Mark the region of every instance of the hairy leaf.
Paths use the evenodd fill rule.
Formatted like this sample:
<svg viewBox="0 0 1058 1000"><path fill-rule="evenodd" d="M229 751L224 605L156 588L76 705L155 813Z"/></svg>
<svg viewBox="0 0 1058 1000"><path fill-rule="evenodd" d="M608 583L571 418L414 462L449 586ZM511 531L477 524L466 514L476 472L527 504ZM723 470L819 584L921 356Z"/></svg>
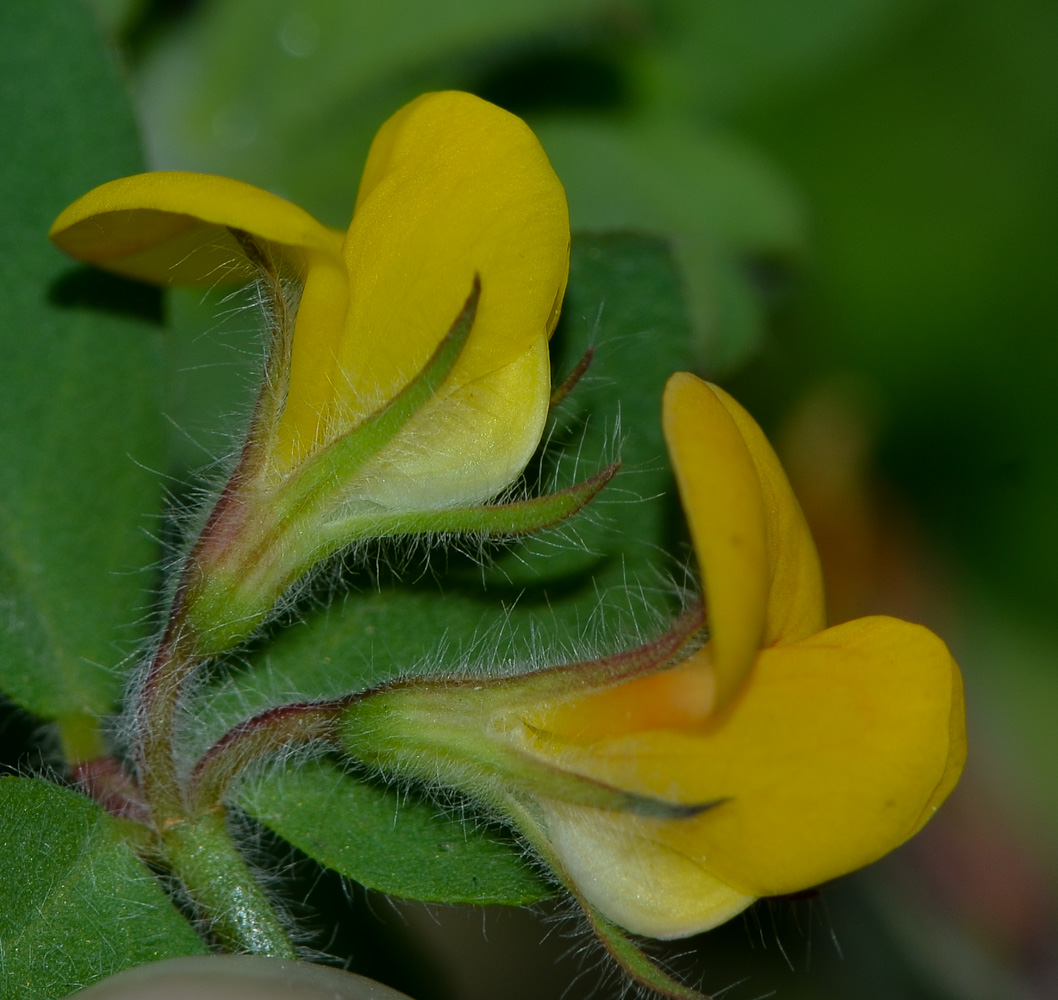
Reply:
<svg viewBox="0 0 1058 1000"><path fill-rule="evenodd" d="M404 792L355 780L331 762L319 762L308 768L294 764L271 776L257 787L249 786L242 798L257 817L319 863L350 876L367 887L401 897L440 902L479 904L502 902L514 905L536 901L552 891L521 859L509 834L471 814L464 822L456 805L445 809Z"/></svg>
<svg viewBox="0 0 1058 1000"><path fill-rule="evenodd" d="M98 183L141 168L137 137L116 64L101 42L86 6L61 0L31 4L4 4L0 10L0 112L7 135L17 138L17 154L0 158L0 297L4 304L0 373L0 465L4 470L0 512L0 691L31 712L59 723L68 753L77 756L97 752L93 718L112 709L124 683L116 668L140 639L150 577L144 570L158 558L147 530L161 500L157 472L163 461L160 404L159 298L154 292L75 266L46 241L49 226L62 207Z"/></svg>
<svg viewBox="0 0 1058 1000"><path fill-rule="evenodd" d="M118 823L82 795L42 780L10 777L0 781L0 996L30 1000L59 998L125 968L165 958L206 953L207 949L122 838Z"/></svg>

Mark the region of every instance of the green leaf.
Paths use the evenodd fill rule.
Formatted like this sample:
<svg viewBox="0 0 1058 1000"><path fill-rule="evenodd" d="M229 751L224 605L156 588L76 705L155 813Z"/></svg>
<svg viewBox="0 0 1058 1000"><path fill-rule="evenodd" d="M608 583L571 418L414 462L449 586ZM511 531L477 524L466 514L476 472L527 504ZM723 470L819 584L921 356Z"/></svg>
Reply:
<svg viewBox="0 0 1058 1000"><path fill-rule="evenodd" d="M645 84L659 96L667 97L674 104L724 113L773 100L784 100L799 90L811 95L813 86L832 69L873 50L937 4L934 0L804 0L793 5L785 0L749 0L703 3L698 0L661 0L656 5L655 44L642 53L640 69Z"/></svg>
<svg viewBox="0 0 1058 1000"><path fill-rule="evenodd" d="M756 349L765 332L766 306L757 271L760 266L790 268L804 256L807 229L800 200L782 174L732 136L680 119L616 121L552 116L531 122L567 192L573 227L581 229L629 229L670 235L686 291L688 314L693 329L696 367L711 373L731 371Z"/></svg>
<svg viewBox="0 0 1058 1000"><path fill-rule="evenodd" d="M692 126L685 121L644 119L624 121L549 116L531 122L568 194L572 225L577 230L644 229L668 234L701 231L742 252L799 253L806 244L804 210L789 180L750 147L721 130Z"/></svg>
<svg viewBox="0 0 1058 1000"><path fill-rule="evenodd" d="M113 38L118 38L123 34L142 17L149 0L88 0L89 5L95 13L99 21Z"/></svg>
<svg viewBox="0 0 1058 1000"><path fill-rule="evenodd" d="M256 817L321 864L387 894L427 901L474 904L499 903L519 905L537 901L554 891L522 859L509 834L493 825L460 821L457 809L446 814L437 806L395 789L387 789L355 780L332 763L319 762L309 767L291 764L259 783L247 786L240 800Z"/></svg>
<svg viewBox="0 0 1058 1000"><path fill-rule="evenodd" d="M98 753L93 718L112 709L124 683L116 667L142 637L149 576L144 571L158 556L147 531L160 503L157 470L163 465L160 402L159 300L156 293L73 265L47 242L48 227L64 205L99 183L141 169L138 140L117 65L103 46L86 6L64 0L0 6L0 117L18 152L0 159L0 294L5 310L0 333L0 465L5 469L0 513L0 691L43 719L58 720L69 755Z"/></svg>
<svg viewBox="0 0 1058 1000"><path fill-rule="evenodd" d="M586 236L575 240L569 292L553 350L556 382L572 369L590 344L596 348L592 367L556 415L551 450L563 452L556 475L562 481L598 469L613 457L618 436L623 468L589 508L558 529L516 544L484 572L475 562L452 558L441 591L432 576L373 587L369 576L351 578L354 590L327 608L307 611L299 624L280 631L252 660L253 669L228 675L205 691L194 716L208 721L197 735L202 747L251 712L292 700L336 696L412 670L490 670L511 661L523 668L576 655L631 646L645 633L659 633L679 602L669 575L681 576L685 556L666 554L683 534L660 427L660 398L668 374L686 366L688 333L676 268L665 242L632 235ZM496 882L482 878L480 844L439 809L336 774L325 765L306 763L299 768L271 772L239 801L248 811L317 860L385 892L413 898L524 902L527 873L515 848L490 845L507 856ZM394 822L402 823L405 810L416 810L399 840L394 840ZM440 843L445 845L442 881L432 865Z"/></svg>
<svg viewBox="0 0 1058 1000"><path fill-rule="evenodd" d="M170 903L156 881L122 839L119 824L88 799L42 780L11 777L0 779L0 940L3 944L0 965L0 995L25 1000L59 998L125 968L165 958L201 954L207 950L188 923Z"/></svg>

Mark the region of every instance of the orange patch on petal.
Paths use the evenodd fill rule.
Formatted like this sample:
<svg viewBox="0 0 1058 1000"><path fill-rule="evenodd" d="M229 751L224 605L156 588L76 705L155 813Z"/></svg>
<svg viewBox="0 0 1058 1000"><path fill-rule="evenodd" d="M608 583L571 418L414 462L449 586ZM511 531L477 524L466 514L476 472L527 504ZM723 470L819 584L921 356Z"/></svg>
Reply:
<svg viewBox="0 0 1058 1000"><path fill-rule="evenodd" d="M588 741L621 736L654 729L680 729L700 725L711 713L715 704L716 686L713 672L704 650L677 667L622 683L617 686L572 700L527 721L532 726L571 741Z"/></svg>

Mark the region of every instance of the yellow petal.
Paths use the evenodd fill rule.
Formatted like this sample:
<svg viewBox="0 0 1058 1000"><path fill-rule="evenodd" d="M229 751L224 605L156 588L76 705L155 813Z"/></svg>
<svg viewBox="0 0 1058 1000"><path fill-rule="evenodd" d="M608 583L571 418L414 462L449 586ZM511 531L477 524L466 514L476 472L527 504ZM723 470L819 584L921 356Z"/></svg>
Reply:
<svg viewBox="0 0 1058 1000"><path fill-rule="evenodd" d="M764 635L769 579L766 513L756 466L734 419L713 388L690 374L678 373L669 378L663 397L663 431L702 576L710 632L711 666L714 673L717 703L722 705L731 698L751 668Z"/></svg>
<svg viewBox="0 0 1058 1000"><path fill-rule="evenodd" d="M337 344L313 342L310 330L299 331L295 341L285 433L290 439L327 438L354 424L391 398L425 363L461 311L476 274L480 275L481 295L471 336L447 383L451 387L478 381L508 366L550 335L567 279L569 242L568 215L563 190L535 136L520 119L467 93L446 92L424 95L397 113L380 131L369 157L357 207L343 247L352 289L346 324Z"/></svg>
<svg viewBox="0 0 1058 1000"><path fill-rule="evenodd" d="M64 210L53 224L49 237L69 255L133 278L160 283L206 283L245 278L251 273L242 250L228 229L245 230L289 264L299 268L315 254L340 258L341 235L327 228L297 206L249 184L212 175L181 172L159 172L136 175L106 183L87 193Z"/></svg>
<svg viewBox="0 0 1058 1000"><path fill-rule="evenodd" d="M737 891L712 875L695 859L652 839L649 829L641 832L637 818L593 808L546 800L540 802L550 846L579 892L606 917L633 933L660 939L678 938L705 931L726 922L755 901L753 896Z"/></svg>
<svg viewBox="0 0 1058 1000"><path fill-rule="evenodd" d="M327 367L333 364L334 351L345 322L350 294L348 273L340 257L317 255L306 273L297 311L291 348L292 362L297 359L301 372L308 366ZM304 379L296 388L290 372L285 403L275 434L271 450L272 471L280 479L296 468L321 444L327 443L336 436L327 421L333 420L333 406L326 401L305 393Z"/></svg>
<svg viewBox="0 0 1058 1000"><path fill-rule="evenodd" d="M755 466L765 509L768 567L770 582L762 645L769 646L804 638L825 627L824 587L818 554L804 515L778 458L763 432L751 415L733 397L717 386L709 386L736 424Z"/></svg>
<svg viewBox="0 0 1058 1000"><path fill-rule="evenodd" d="M778 459L754 419L728 393L687 373L676 373L667 384L662 408L666 439L702 573L711 632L709 652L680 669L647 676L555 706L545 725L551 732L579 740L696 724L732 698L756 659L758 647L805 637L824 627L822 578L818 557L806 523Z"/></svg>
<svg viewBox="0 0 1058 1000"><path fill-rule="evenodd" d="M725 391L684 372L669 378L663 399L663 429L703 580L711 639L710 665L715 675L716 705L726 704L746 677L759 647L803 638L825 625L822 578L818 557L807 524L774 451L754 419Z"/></svg>
<svg viewBox="0 0 1058 1000"><path fill-rule="evenodd" d="M698 726L713 710L716 702L715 675L703 654L692 658L679 666L633 679L578 697L568 698L547 707L534 717L533 725L565 740L582 743L651 730Z"/></svg>
<svg viewBox="0 0 1058 1000"><path fill-rule="evenodd" d="M689 859L735 891L752 897L796 892L868 864L906 840L929 818L958 779L966 749L960 674L944 644L928 629L878 616L840 625L804 640L763 651L746 685L727 709L697 729L658 730L580 744L552 738L535 728L546 719L527 717L523 749L565 769L629 791L686 803L725 802L689 820L627 818L638 837L655 843L655 864L665 870L670 854ZM679 669L694 669L694 658Z"/></svg>

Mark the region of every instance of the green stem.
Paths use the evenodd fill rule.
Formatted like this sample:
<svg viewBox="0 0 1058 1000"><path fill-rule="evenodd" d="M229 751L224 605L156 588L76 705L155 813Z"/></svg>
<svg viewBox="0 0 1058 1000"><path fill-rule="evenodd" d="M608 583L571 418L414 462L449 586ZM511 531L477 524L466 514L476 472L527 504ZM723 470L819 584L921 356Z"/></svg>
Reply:
<svg viewBox="0 0 1058 1000"><path fill-rule="evenodd" d="M228 951L296 959L296 950L279 916L231 839L226 828L223 811L218 809L206 815L174 824L162 834L164 861L182 883L218 943Z"/></svg>
<svg viewBox="0 0 1058 1000"><path fill-rule="evenodd" d="M182 688L187 678L202 662L178 624L171 624L146 674L137 707L137 765L140 783L155 826L160 831L185 815L176 767L174 748L177 712ZM177 615L172 622L180 622Z"/></svg>

